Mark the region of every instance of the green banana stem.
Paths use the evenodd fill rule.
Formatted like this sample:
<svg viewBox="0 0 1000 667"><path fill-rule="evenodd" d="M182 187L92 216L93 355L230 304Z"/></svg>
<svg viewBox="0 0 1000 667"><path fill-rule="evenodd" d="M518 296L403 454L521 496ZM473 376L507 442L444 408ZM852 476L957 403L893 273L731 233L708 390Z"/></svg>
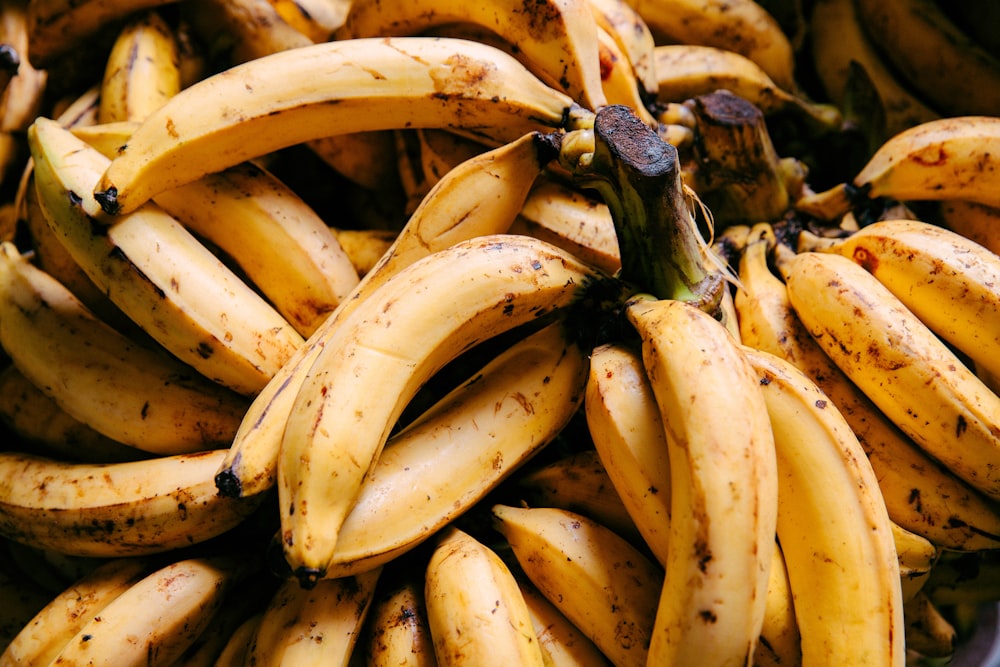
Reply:
<svg viewBox="0 0 1000 667"><path fill-rule="evenodd" d="M681 179L681 169L676 149L640 120L628 106L610 105L597 111L593 130L567 133L561 143L560 164L570 171L578 185L597 190L609 208L614 222L621 256L621 279L659 298L692 302L713 314L719 303L724 285L721 274L707 265L704 242L696 225Z"/></svg>

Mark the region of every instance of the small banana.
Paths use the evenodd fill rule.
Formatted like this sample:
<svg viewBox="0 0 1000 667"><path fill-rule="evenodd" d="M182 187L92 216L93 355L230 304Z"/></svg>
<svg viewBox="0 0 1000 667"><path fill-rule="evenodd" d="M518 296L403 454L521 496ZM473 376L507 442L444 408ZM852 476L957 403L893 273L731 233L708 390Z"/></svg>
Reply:
<svg viewBox="0 0 1000 667"><path fill-rule="evenodd" d="M549 601L575 626L588 637L613 664L624 667L645 665L657 602L664 577L661 567L611 530L592 520L567 510L546 507L524 508L497 504L491 508L495 527L507 540L518 563L528 578Z"/></svg>
<svg viewBox="0 0 1000 667"><path fill-rule="evenodd" d="M215 659L213 667L244 667L248 658L253 637L263 619L264 612L261 610L251 615L238 626L227 639L226 643Z"/></svg>
<svg viewBox="0 0 1000 667"><path fill-rule="evenodd" d="M904 603L909 602L921 589L929 577L930 572L940 556L941 551L927 539L902 527L893 521L890 516L892 534L896 553L899 564L902 594Z"/></svg>
<svg viewBox="0 0 1000 667"><path fill-rule="evenodd" d="M651 664L744 664L753 653L762 627L778 509L778 484L771 428L757 380L740 346L721 323L706 312L687 302L639 296L628 302L624 313L641 338L641 357L665 428L670 468L670 518L665 569L669 574L663 582L649 652ZM714 419L714 409L724 404L726 419Z"/></svg>
<svg viewBox="0 0 1000 667"><path fill-rule="evenodd" d="M752 657L752 666L757 667L794 667L802 664L801 638L795 616L794 599L789 580L787 566L779 543L775 541L769 573L767 593L767 601L760 635Z"/></svg>
<svg viewBox="0 0 1000 667"><path fill-rule="evenodd" d="M624 0L587 0L598 26L604 30L616 43L619 49L627 58L639 86L640 97L644 98L656 96L658 83L655 60L653 54L655 39L642 17Z"/></svg>
<svg viewBox="0 0 1000 667"><path fill-rule="evenodd" d="M613 35L602 27L597 26L597 39L602 88L606 104L619 104L629 107L641 121L656 129L659 123L648 108L635 71L627 55L621 48Z"/></svg>
<svg viewBox="0 0 1000 667"><path fill-rule="evenodd" d="M517 61L489 45L451 38L398 37L342 40L303 47L262 57L201 80L172 98L140 126L91 191L106 211L119 214L131 211L159 192L280 148L339 133L410 127L437 127L463 131L488 143L502 144L532 131L574 126L592 121L593 115L564 94L542 83ZM381 112L371 113L373 103Z"/></svg>
<svg viewBox="0 0 1000 667"><path fill-rule="evenodd" d="M920 592L904 604L905 640L907 649L913 651L926 658L948 658L953 655L959 640L959 635L955 626L930 598L927 594Z"/></svg>
<svg viewBox="0 0 1000 667"><path fill-rule="evenodd" d="M542 652L526 602L516 579L501 558L490 548L459 528L453 526L446 529L435 544L426 567L424 593L427 621L438 665L462 665L542 667L545 663Z"/></svg>
<svg viewBox="0 0 1000 667"><path fill-rule="evenodd" d="M330 227L338 243L351 262L358 276L362 277L374 269L381 259L390 248L398 233L393 230L365 229L351 229Z"/></svg>
<svg viewBox="0 0 1000 667"><path fill-rule="evenodd" d="M529 612L537 639L546 665L573 667L607 667L608 661L592 641L588 638L552 603L525 577L520 576L518 583Z"/></svg>
<svg viewBox="0 0 1000 667"><path fill-rule="evenodd" d="M778 495L777 535L785 561L794 602L795 618L801 635L802 663L905 665L901 580L891 525L874 473L848 424L819 388L797 368L772 354L744 347L744 353L758 378L773 430L778 469Z"/></svg>
<svg viewBox="0 0 1000 667"><path fill-rule="evenodd" d="M351 8L351 0L269 0L278 13L285 21L316 42L327 41L334 38L336 30L342 26Z"/></svg>
<svg viewBox="0 0 1000 667"><path fill-rule="evenodd" d="M102 464L69 463L38 456L13 452L0 453L0 534L32 546L78 556L119 557L158 553L201 542L227 531L243 521L261 503L254 499L238 500L219 496L214 485L213 476L225 454L225 449L129 462Z"/></svg>
<svg viewBox="0 0 1000 667"><path fill-rule="evenodd" d="M989 249L995 254L1000 255L1000 209L983 204L962 200L947 200L940 203L940 215L942 225Z"/></svg>
<svg viewBox="0 0 1000 667"><path fill-rule="evenodd" d="M16 73L9 81L0 95L0 133L22 133L40 112L45 101L44 97L48 82L48 71L34 64L31 58L35 47L30 36L30 16L34 3L27 0L8 0L0 8L0 43L9 46L18 56Z"/></svg>
<svg viewBox="0 0 1000 667"><path fill-rule="evenodd" d="M412 573L402 573L399 580L393 580L377 593L372 603L365 635L358 646L363 655L365 664L374 667L398 667L404 665L415 667L435 667L437 663L427 619L427 612L424 602L423 577ZM383 581L387 580L387 571L383 576Z"/></svg>

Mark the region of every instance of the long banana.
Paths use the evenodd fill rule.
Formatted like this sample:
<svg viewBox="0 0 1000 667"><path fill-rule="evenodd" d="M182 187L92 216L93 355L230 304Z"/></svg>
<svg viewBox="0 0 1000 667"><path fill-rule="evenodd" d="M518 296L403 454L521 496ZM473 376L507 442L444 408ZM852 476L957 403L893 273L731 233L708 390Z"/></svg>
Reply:
<svg viewBox="0 0 1000 667"><path fill-rule="evenodd" d="M108 224L94 220L91 214L103 215L78 194L89 192L109 160L53 121L39 117L28 131L35 167L35 184L44 214L78 263L123 312L173 354L209 378L247 395L258 391L303 341L294 328L177 221L153 204Z"/></svg>
<svg viewBox="0 0 1000 667"><path fill-rule="evenodd" d="M770 568L764 618L761 629L761 633L752 657L753 667L794 667L802 664L801 637L795 616L794 599L788 576L788 570L780 545L775 540Z"/></svg>
<svg viewBox="0 0 1000 667"><path fill-rule="evenodd" d="M803 664L905 665L901 580L890 521L873 472L859 443L840 413L830 405L825 394L803 373L777 356L745 347L744 353L758 377L774 433L780 502L778 506L777 535L785 559L801 641Z"/></svg>
<svg viewBox="0 0 1000 667"><path fill-rule="evenodd" d="M655 39L642 17L624 0L587 0L598 26L607 32L626 56L639 85L640 95L645 98L656 96L658 84L655 59L652 52L655 47Z"/></svg>
<svg viewBox="0 0 1000 667"><path fill-rule="evenodd" d="M500 333L568 307L585 298L587 289L605 283L605 275L568 254L534 238L511 235L490 235L452 246L405 267L355 308L326 338L299 389L283 433L278 467L278 486L285 556L293 571L306 584L324 574L335 548L340 527L403 408L421 385L463 350Z"/></svg>
<svg viewBox="0 0 1000 667"><path fill-rule="evenodd" d="M542 654L546 665L573 667L607 667L608 660L593 643L575 626L529 581L523 576L518 578L518 583L529 612Z"/></svg>
<svg viewBox="0 0 1000 667"><path fill-rule="evenodd" d="M1000 255L1000 209L982 204L961 200L948 200L940 203L940 216L942 225L989 249L995 254Z"/></svg>
<svg viewBox="0 0 1000 667"><path fill-rule="evenodd" d="M261 503L254 499L234 499L218 496L213 481L213 476L225 454L225 449L111 464L70 463L16 452L0 452L0 534L33 546L81 556L118 557L158 553L201 542L221 534L242 522Z"/></svg>
<svg viewBox="0 0 1000 667"><path fill-rule="evenodd" d="M60 283L32 265L11 243L0 244L0 342L20 372L74 418L115 441L156 454L177 454L226 446L236 432L246 408L245 399L208 380L161 351L139 345L95 317Z"/></svg>
<svg viewBox="0 0 1000 667"><path fill-rule="evenodd" d="M367 628L358 646L366 664L372 667L396 667L402 665L417 667L435 667L437 663L428 625L426 608L424 604L423 577L416 573L408 572L386 584L377 594L371 605ZM386 581L390 575L388 568L381 578Z"/></svg>
<svg viewBox="0 0 1000 667"><path fill-rule="evenodd" d="M127 146L108 168L93 191L107 212L126 213L162 191L257 156L312 139L340 133L409 127L440 127L464 132L494 145L510 141L531 131L573 126L590 121L593 116L566 95L542 83L517 61L495 48L467 40L421 37L345 39L261 57L200 81L175 96L137 129Z"/></svg>
<svg viewBox="0 0 1000 667"><path fill-rule="evenodd" d="M454 526L445 530L435 545L426 567L424 597L428 624L438 665L480 665L540 667L545 664L542 652L526 602L514 576L496 552L467 533Z"/></svg>
<svg viewBox="0 0 1000 667"><path fill-rule="evenodd" d="M651 127L658 127L657 121L648 108L635 71L627 54L623 51L612 34L602 27L598 26L596 31L602 89L605 97L605 105L616 104L628 106L640 120Z"/></svg>
<svg viewBox="0 0 1000 667"><path fill-rule="evenodd" d="M626 316L641 338L641 356L665 427L670 468L671 512L665 569L669 573L663 584L649 651L651 664L689 664L700 662L722 665L745 664L755 649L762 625L778 508L777 477L771 428L756 378L739 345L722 324L707 313L684 301L635 298L626 306ZM718 420L712 416L718 405L725 405L726 419Z"/></svg>
<svg viewBox="0 0 1000 667"><path fill-rule="evenodd" d="M613 664L623 667L646 665L648 649L659 592L664 577L662 568L611 530L584 516L565 510L541 507L531 508L496 505L491 508L495 526L508 542L518 563L528 578L551 603L592 641Z"/></svg>
<svg viewBox="0 0 1000 667"><path fill-rule="evenodd" d="M996 473L1000 464L1000 398L988 389L939 338L894 296L878 279L850 259L831 253L804 252L789 259L785 272L790 301L804 326L839 367L904 433L958 476L990 497L1000 498L1000 481Z"/></svg>

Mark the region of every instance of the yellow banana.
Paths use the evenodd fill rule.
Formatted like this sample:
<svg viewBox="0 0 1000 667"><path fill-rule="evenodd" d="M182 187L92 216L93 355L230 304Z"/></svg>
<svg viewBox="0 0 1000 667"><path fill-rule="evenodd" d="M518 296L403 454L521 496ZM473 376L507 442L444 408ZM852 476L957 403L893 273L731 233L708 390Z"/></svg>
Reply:
<svg viewBox="0 0 1000 667"><path fill-rule="evenodd" d="M639 86L640 98L656 96L658 83L655 60L653 56L655 45L654 37L642 17L624 0L587 0L598 27L602 28L616 43L619 49L627 58Z"/></svg>
<svg viewBox="0 0 1000 667"><path fill-rule="evenodd" d="M622 50L612 34L599 25L596 30L602 88L606 104L619 104L627 106L635 113L638 118L651 127L657 127L657 121L647 107L636 73L627 54Z"/></svg>
<svg viewBox="0 0 1000 667"><path fill-rule="evenodd" d="M164 18L155 9L134 15L122 27L105 62L97 119L99 123L118 121L141 121L181 90L181 79L178 44L173 31Z"/></svg>
<svg viewBox="0 0 1000 667"><path fill-rule="evenodd" d="M964 236L969 239L990 250L995 254L1000 255L1000 211L995 207L964 200L948 200L941 202L940 209L941 223L947 228Z"/></svg>
<svg viewBox="0 0 1000 667"><path fill-rule="evenodd" d="M393 130L380 130L333 135L313 140L307 143L311 152L340 175L352 183L373 191L381 191L394 186L399 179L397 172L397 157Z"/></svg>
<svg viewBox="0 0 1000 667"><path fill-rule="evenodd" d="M871 274L848 258L830 253L809 252L797 254L787 262L786 283L793 308L811 335L852 381L910 438L961 478L990 497L1000 498L1000 481L995 472L1000 464L1000 401L948 347Z"/></svg>
<svg viewBox="0 0 1000 667"><path fill-rule="evenodd" d="M435 667L437 663L433 643L428 625L426 608L424 602L423 577L410 573L402 573L399 580L394 580L378 593L372 603L366 632L358 646L358 651L362 652L365 664L374 667L398 667L404 665L415 667ZM383 573L383 582L387 579L389 572Z"/></svg>
<svg viewBox="0 0 1000 667"><path fill-rule="evenodd" d="M914 651L926 658L948 658L952 656L958 643L958 633L955 627L929 597L927 594L921 592L904 604L905 630L905 642L908 650Z"/></svg>
<svg viewBox="0 0 1000 667"><path fill-rule="evenodd" d="M364 229L349 229L332 227L331 230L340 246L349 259L359 277L363 277L375 267L391 246L398 233L392 230Z"/></svg>
<svg viewBox="0 0 1000 667"><path fill-rule="evenodd" d="M662 568L611 530L592 520L567 510L541 507L531 508L496 505L491 509L495 526L508 542L518 563L528 578L551 603L598 647L613 664L622 667L646 665L648 649L659 592L664 577Z"/></svg>
<svg viewBox="0 0 1000 667"><path fill-rule="evenodd" d="M910 601L921 589L928 579L931 570L940 555L939 549L925 538L910 531L891 521L892 534L900 570L901 586L904 603Z"/></svg>
<svg viewBox="0 0 1000 667"><path fill-rule="evenodd" d="M767 601L760 636L753 653L751 664L755 667L795 667L802 664L801 638L795 617L794 598L789 581L787 566L779 544L775 541L769 573L767 593Z"/></svg>
<svg viewBox="0 0 1000 667"><path fill-rule="evenodd" d="M465 40L422 37L399 37L343 40L304 47L259 58L208 77L181 92L143 122L92 190L107 212L126 213L162 191L238 163L295 144L333 134L408 127L439 127L462 131L493 145L510 141L531 131L573 126L591 121L594 115L573 102L571 98L542 83L514 59L489 46ZM381 112L371 113L373 103Z"/></svg>
<svg viewBox="0 0 1000 667"><path fill-rule="evenodd" d="M243 63L280 51L295 49L313 44L314 40L286 21L271 0L203 0L182 15L189 21L193 33L225 62L231 65Z"/></svg>
<svg viewBox="0 0 1000 667"><path fill-rule="evenodd" d="M293 571L305 584L323 575L335 550L338 531L397 419L418 388L463 350L500 333L564 309L585 298L588 287L603 283L605 275L553 246L532 238L512 235L490 235L451 246L403 268L355 308L329 335L312 363L294 401L283 435L278 464L278 488L285 556Z"/></svg>
<svg viewBox="0 0 1000 667"><path fill-rule="evenodd" d="M316 42L328 41L333 38L336 30L342 26L351 8L351 0L269 0L278 13L285 21Z"/></svg>
<svg viewBox="0 0 1000 667"><path fill-rule="evenodd" d="M817 386L791 363L765 352L744 347L744 353L760 381L768 415L772 423L778 467L779 496L777 534L786 564L801 641L803 664L905 665L902 584L891 525L874 473L849 425Z"/></svg>
<svg viewBox="0 0 1000 667"><path fill-rule="evenodd" d="M418 259L464 239L505 231L517 214L531 185L553 154L550 147L530 132L517 140L462 163L444 177L415 212L376 266L366 274L347 299L331 314L256 396L238 430L218 478L220 491L225 495L252 495L272 487L282 435L296 395L324 340L355 307L396 272Z"/></svg>
<svg viewBox="0 0 1000 667"><path fill-rule="evenodd" d="M89 192L109 160L53 121L39 117L28 131L35 167L35 184L44 214L81 267L126 315L177 357L207 377L247 395L258 391L302 342L302 338L276 310L231 271L180 223L152 203L131 215L100 223L91 216L104 214L76 194Z"/></svg>
<svg viewBox="0 0 1000 667"><path fill-rule="evenodd" d="M426 567L424 594L427 621L438 665L462 665L542 667L545 662L528 608L516 579L501 558L490 548L459 528L453 526L446 529L435 544Z"/></svg>
<svg viewBox="0 0 1000 667"><path fill-rule="evenodd" d="M586 108L595 110L606 103L600 82L601 73L596 46L597 25L587 0L546 0L542 3L528 6L507 0L471 3L455 0L454 4L424 0L395 1L354 0L343 27L337 31L337 39L414 35L434 26L451 23L470 23L484 26L512 45L532 72L548 85L564 93Z"/></svg>
<svg viewBox="0 0 1000 667"><path fill-rule="evenodd" d="M545 665L572 667L606 667L608 660L593 643L576 627L529 581L523 576L517 580L529 612L537 639L542 652Z"/></svg>
<svg viewBox="0 0 1000 667"><path fill-rule="evenodd" d="M670 469L670 520L665 569L669 574L663 584L649 651L650 664L744 664L755 649L763 621L778 506L777 479L771 429L756 378L738 343L721 323L705 312L686 302L638 297L629 302L624 313L641 338L641 356L665 427ZM726 417L723 421L712 417L718 405L725 405Z"/></svg>
<svg viewBox="0 0 1000 667"><path fill-rule="evenodd" d="M225 454L224 449L130 462L103 464L70 463L32 455L6 452L0 454L0 534L29 545L79 556L118 557L157 553L204 541L231 529L245 519L260 503L253 499L239 500L218 496L212 478Z"/></svg>
<svg viewBox="0 0 1000 667"><path fill-rule="evenodd" d="M33 64L32 57L35 48L30 35L30 14L33 3L26 0L7 0L0 9L0 44L5 44L12 48L18 56L16 75L12 76L0 95L0 133L22 132L40 112L43 104L48 82L48 71Z"/></svg>
<svg viewBox="0 0 1000 667"><path fill-rule="evenodd" d="M408 214L412 213L431 189L446 173L459 164L482 152L484 148L482 144L467 137L463 137L449 131L431 128L419 128L412 130L396 130L394 143L396 147L396 171L406 197L406 210Z"/></svg>

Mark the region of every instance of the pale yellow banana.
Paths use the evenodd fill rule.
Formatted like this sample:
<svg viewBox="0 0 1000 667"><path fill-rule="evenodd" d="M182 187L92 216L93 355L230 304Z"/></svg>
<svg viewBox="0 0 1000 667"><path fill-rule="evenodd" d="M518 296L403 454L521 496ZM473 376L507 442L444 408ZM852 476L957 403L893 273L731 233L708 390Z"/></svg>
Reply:
<svg viewBox="0 0 1000 667"><path fill-rule="evenodd" d="M650 664L745 664L754 651L762 627L778 509L778 483L771 427L756 377L738 342L719 321L691 304L681 301L635 298L626 305L626 316L641 338L641 356L666 432L670 471L670 520L665 569L669 573L663 584L649 650ZM724 405L725 419L717 419L715 411Z"/></svg>
<svg viewBox="0 0 1000 667"><path fill-rule="evenodd" d="M803 664L874 665L905 665L901 580L891 525L874 473L858 441L846 421L817 386L792 364L766 352L745 348L744 353L758 378L773 430L778 469L778 494L777 533L787 569L801 641Z"/></svg>
<svg viewBox="0 0 1000 667"><path fill-rule="evenodd" d="M645 123L651 127L656 127L658 123L647 106L634 69L627 55L621 48L612 34L599 25L596 30L602 88L606 104L619 104L627 106Z"/></svg>
<svg viewBox="0 0 1000 667"><path fill-rule="evenodd" d="M33 64L32 57L35 48L30 35L30 14L33 3L26 0L6 0L0 8L0 44L6 44L18 54L17 72L9 81L0 95L0 133L23 132L41 111L48 82L48 71Z"/></svg>
<svg viewBox="0 0 1000 667"><path fill-rule="evenodd" d="M245 395L258 392L303 341L291 325L175 219L153 203L139 209L132 215L97 222L91 215L103 215L87 195L110 160L52 120L38 118L28 132L35 166L35 184L44 214L69 251L96 284L107 292L113 302L163 347L207 377Z"/></svg>
<svg viewBox="0 0 1000 667"><path fill-rule="evenodd" d="M422 573L403 573L400 580L395 580L378 594L371 604L366 632L357 647L362 653L365 664L374 667L435 667L437 663L433 643L428 625L424 597ZM388 570L383 574L383 582L390 574Z"/></svg>
<svg viewBox="0 0 1000 667"><path fill-rule="evenodd" d="M941 222L946 227L987 248L995 254L1000 255L1000 209L983 204L962 200L949 200L941 202L940 209Z"/></svg>
<svg viewBox="0 0 1000 667"><path fill-rule="evenodd" d="M336 30L342 26L352 6L351 0L269 0L282 19L310 38L315 42L327 41L333 37Z"/></svg>
<svg viewBox="0 0 1000 667"><path fill-rule="evenodd" d="M545 665L572 667L607 667L608 660L591 640L579 629L529 581L522 577L517 580L529 612L542 654Z"/></svg>
<svg viewBox="0 0 1000 667"><path fill-rule="evenodd" d="M664 577L662 568L611 530L584 516L562 509L541 507L531 508L496 505L492 508L495 527L505 537L525 575L554 606L592 641L613 664L622 667L646 665L648 649L659 592Z"/></svg>
<svg viewBox="0 0 1000 667"><path fill-rule="evenodd" d="M427 619L437 664L455 666L470 664L501 667L520 665L527 667L542 667L545 662L528 608L516 579L501 558L490 548L459 528L453 526L444 530L434 547L426 567L424 597Z"/></svg>
<svg viewBox="0 0 1000 667"><path fill-rule="evenodd" d="M927 539L902 527L895 522L891 521L892 534L900 572L902 596L905 603L913 599L921 589L928 579L930 572L940 555L941 551Z"/></svg>
<svg viewBox="0 0 1000 667"><path fill-rule="evenodd" d="M608 33L616 43L619 49L627 58L639 86L640 97L652 97L656 95L658 83L654 54L655 42L653 35L643 19L625 0L587 0L597 25Z"/></svg>
<svg viewBox="0 0 1000 667"><path fill-rule="evenodd" d="M179 93L142 124L93 189L106 211L121 213L131 211L159 192L278 149L332 134L409 127L437 127L457 130L493 144L508 142L531 131L573 126L591 121L593 116L566 95L542 83L516 60L485 44L449 38L399 37L340 40L277 53L254 60L206 78ZM370 111L375 104L380 113Z"/></svg>
<svg viewBox="0 0 1000 667"><path fill-rule="evenodd" d="M757 667L796 667L802 664L801 638L795 616L794 599L789 580L787 567L780 545L775 541L770 568L764 617L759 638L752 657L752 666Z"/></svg>
<svg viewBox="0 0 1000 667"><path fill-rule="evenodd" d="M342 249L349 259L359 277L363 277L373 269L390 248L398 233L392 230L364 229L348 229L332 227L331 230Z"/></svg>

